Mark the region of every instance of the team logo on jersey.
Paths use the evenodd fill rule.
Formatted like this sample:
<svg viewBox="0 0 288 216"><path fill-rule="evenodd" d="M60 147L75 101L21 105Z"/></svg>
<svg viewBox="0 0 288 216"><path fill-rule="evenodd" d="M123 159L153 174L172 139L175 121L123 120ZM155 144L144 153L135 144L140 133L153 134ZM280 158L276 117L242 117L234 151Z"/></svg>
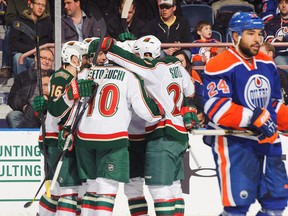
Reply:
<svg viewBox="0 0 288 216"><path fill-rule="evenodd" d="M264 76L257 74L250 77L245 87L244 94L245 100L247 104L250 109L254 110L255 107L267 107L269 102L270 94L271 90L269 80Z"/></svg>
<svg viewBox="0 0 288 216"><path fill-rule="evenodd" d="M288 34L288 27L284 26L286 27L283 27L279 28L275 35L275 37L284 36L287 34Z"/></svg>
<svg viewBox="0 0 288 216"><path fill-rule="evenodd" d="M115 170L115 165L111 163L110 162L107 166L107 170L110 172L111 172Z"/></svg>
<svg viewBox="0 0 288 216"><path fill-rule="evenodd" d="M246 190L242 190L240 193L240 197L243 199L247 199L248 197L248 192Z"/></svg>

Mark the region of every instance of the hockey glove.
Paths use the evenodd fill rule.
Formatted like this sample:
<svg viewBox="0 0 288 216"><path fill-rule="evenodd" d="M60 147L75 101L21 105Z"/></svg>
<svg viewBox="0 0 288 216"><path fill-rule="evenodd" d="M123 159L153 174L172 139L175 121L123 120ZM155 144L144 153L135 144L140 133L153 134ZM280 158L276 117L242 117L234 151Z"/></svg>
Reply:
<svg viewBox="0 0 288 216"><path fill-rule="evenodd" d="M127 40L135 40L135 38L134 34L133 34L129 32L125 32L120 34L119 33L118 40L122 42L123 42Z"/></svg>
<svg viewBox="0 0 288 216"><path fill-rule="evenodd" d="M268 143L272 144L277 138L278 136L278 134L276 126L272 119L271 120L270 114L268 110L264 108L262 108L262 109L258 107L254 110L250 125L248 126L253 130L255 130L261 133L260 134L258 137L258 142L259 144Z"/></svg>
<svg viewBox="0 0 288 216"><path fill-rule="evenodd" d="M93 90L96 84L93 80L84 80L82 79L77 82L74 78L66 88L66 94L69 100L73 100L77 99L81 97L88 97L92 95L93 94Z"/></svg>
<svg viewBox="0 0 288 216"><path fill-rule="evenodd" d="M183 108L182 106L180 113L183 116L183 120L185 128L189 131L193 129L195 129L199 128L199 121L197 115L197 110L195 106L184 106Z"/></svg>
<svg viewBox="0 0 288 216"><path fill-rule="evenodd" d="M47 108L47 104L48 104L47 100L45 100L44 96L35 96L33 100L32 106L35 112L41 112L46 110Z"/></svg>
<svg viewBox="0 0 288 216"><path fill-rule="evenodd" d="M68 132L65 130L60 130L58 134L58 144L57 142L58 149L62 150L63 151L66 141L68 141L67 138L68 138L67 134L68 136ZM74 139L72 134L72 138L69 141L68 148L67 147L68 151L72 151L74 147Z"/></svg>

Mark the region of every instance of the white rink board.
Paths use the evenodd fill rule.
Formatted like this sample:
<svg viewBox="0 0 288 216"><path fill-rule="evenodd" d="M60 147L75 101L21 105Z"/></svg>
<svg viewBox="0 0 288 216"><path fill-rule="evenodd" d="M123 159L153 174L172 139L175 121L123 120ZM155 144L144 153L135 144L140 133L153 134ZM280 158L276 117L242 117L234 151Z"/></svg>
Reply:
<svg viewBox="0 0 288 216"><path fill-rule="evenodd" d="M38 209L38 201L36 201L27 209L22 206L33 198L43 179L43 158L39 155L38 142L37 143L39 130L29 131L22 131L0 130L0 216L35 216ZM185 216L215 216L220 214L222 209L217 181L216 177L199 177L191 175L189 181L189 188L190 194L184 194L185 204ZM194 136L190 135L190 143L201 167L213 168L214 164L210 147L203 144L202 140L202 136ZM124 216L129 215L127 200L123 192L123 186L122 183L116 198L113 216ZM153 206L152 199L145 186L145 194L147 198L149 207L149 216L155 216ZM250 216L254 216L260 208L259 204L255 203L251 207L248 214ZM288 155L288 137L282 137L283 143L283 153ZM190 155L189 162L190 169L197 168ZM43 191L42 189L37 198L39 199ZM212 174L207 171L201 174ZM286 211L285 216L288 216L288 211ZM286 166L288 169L288 164L286 160Z"/></svg>

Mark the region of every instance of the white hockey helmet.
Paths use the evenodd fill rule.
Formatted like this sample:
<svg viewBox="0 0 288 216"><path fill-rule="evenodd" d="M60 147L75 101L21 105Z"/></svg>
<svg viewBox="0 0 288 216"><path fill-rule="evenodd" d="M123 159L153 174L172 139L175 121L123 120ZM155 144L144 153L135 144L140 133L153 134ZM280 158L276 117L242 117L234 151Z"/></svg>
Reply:
<svg viewBox="0 0 288 216"><path fill-rule="evenodd" d="M150 53L154 59L160 56L161 52L161 44L160 40L156 37L152 35L148 35L140 38L134 43L133 50L134 53L139 53L140 57L143 59L146 53Z"/></svg>
<svg viewBox="0 0 288 216"><path fill-rule="evenodd" d="M61 55L63 63L67 63L71 64L71 60L72 56L76 56L79 60L81 63L82 61L82 56L88 53L88 51L87 44L86 46L83 42L75 41L69 41L65 43L64 43L62 47L62 51Z"/></svg>
<svg viewBox="0 0 288 216"><path fill-rule="evenodd" d="M127 51L131 53L133 53L133 51L134 45L136 41L134 40L127 40L122 42L120 41L116 41L116 45Z"/></svg>

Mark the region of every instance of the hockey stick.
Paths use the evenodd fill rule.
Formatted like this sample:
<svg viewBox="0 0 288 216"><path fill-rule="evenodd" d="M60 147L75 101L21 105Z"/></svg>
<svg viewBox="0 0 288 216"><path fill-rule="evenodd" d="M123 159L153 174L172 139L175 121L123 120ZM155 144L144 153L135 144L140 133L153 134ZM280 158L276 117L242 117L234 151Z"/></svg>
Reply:
<svg viewBox="0 0 288 216"><path fill-rule="evenodd" d="M126 0L122 9L121 18L121 22L122 28L123 28L125 32L129 32L129 30L127 24L127 19L130 8L132 4L133 0Z"/></svg>
<svg viewBox="0 0 288 216"><path fill-rule="evenodd" d="M206 129L204 130L192 130L191 134L196 135L216 136L234 135L251 136L255 136L259 135L258 133L250 130L239 130L215 129ZM278 131L279 134L283 134L284 135L288 134L288 131Z"/></svg>
<svg viewBox="0 0 288 216"><path fill-rule="evenodd" d="M55 186L56 182L60 172L63 162L65 156L67 151L68 151L69 144L72 139L77 126L76 121L77 123L77 118L81 118L82 116L79 115L84 99L83 96L78 102L76 110L71 124L71 128L66 138L64 146L57 164L57 166L52 180L51 187L50 189L53 190Z"/></svg>
<svg viewBox="0 0 288 216"><path fill-rule="evenodd" d="M37 197L44 184L47 180L49 180L50 175L56 166L58 161L59 161L61 154L60 154L55 162L51 167L49 171L43 180L34 196L32 200L27 202L27 203L24 204L24 208L27 208L31 206Z"/></svg>
<svg viewBox="0 0 288 216"><path fill-rule="evenodd" d="M215 177L216 175L216 168L207 168L200 166L200 165L194 153L193 153L191 145L188 145L188 148L190 155L195 163L197 167L197 169L193 169L191 170L193 174L193 176L202 177ZM205 173L203 174L200 173L203 171L205 171ZM210 175L209 172L212 172ZM208 175L207 173L208 170Z"/></svg>
<svg viewBox="0 0 288 216"><path fill-rule="evenodd" d="M36 22L36 32L35 36L36 42L36 50L37 68L37 79L39 87L39 95L42 96L43 96L42 87L42 76L41 65L39 44L38 27L38 22ZM48 173L47 154L47 149L45 143L45 137L46 131L45 124L44 113L42 112L40 112L41 125L43 140L43 147L44 165L44 169L45 177ZM50 183L47 179L45 186L46 186L46 195L49 199L51 197L50 188Z"/></svg>

